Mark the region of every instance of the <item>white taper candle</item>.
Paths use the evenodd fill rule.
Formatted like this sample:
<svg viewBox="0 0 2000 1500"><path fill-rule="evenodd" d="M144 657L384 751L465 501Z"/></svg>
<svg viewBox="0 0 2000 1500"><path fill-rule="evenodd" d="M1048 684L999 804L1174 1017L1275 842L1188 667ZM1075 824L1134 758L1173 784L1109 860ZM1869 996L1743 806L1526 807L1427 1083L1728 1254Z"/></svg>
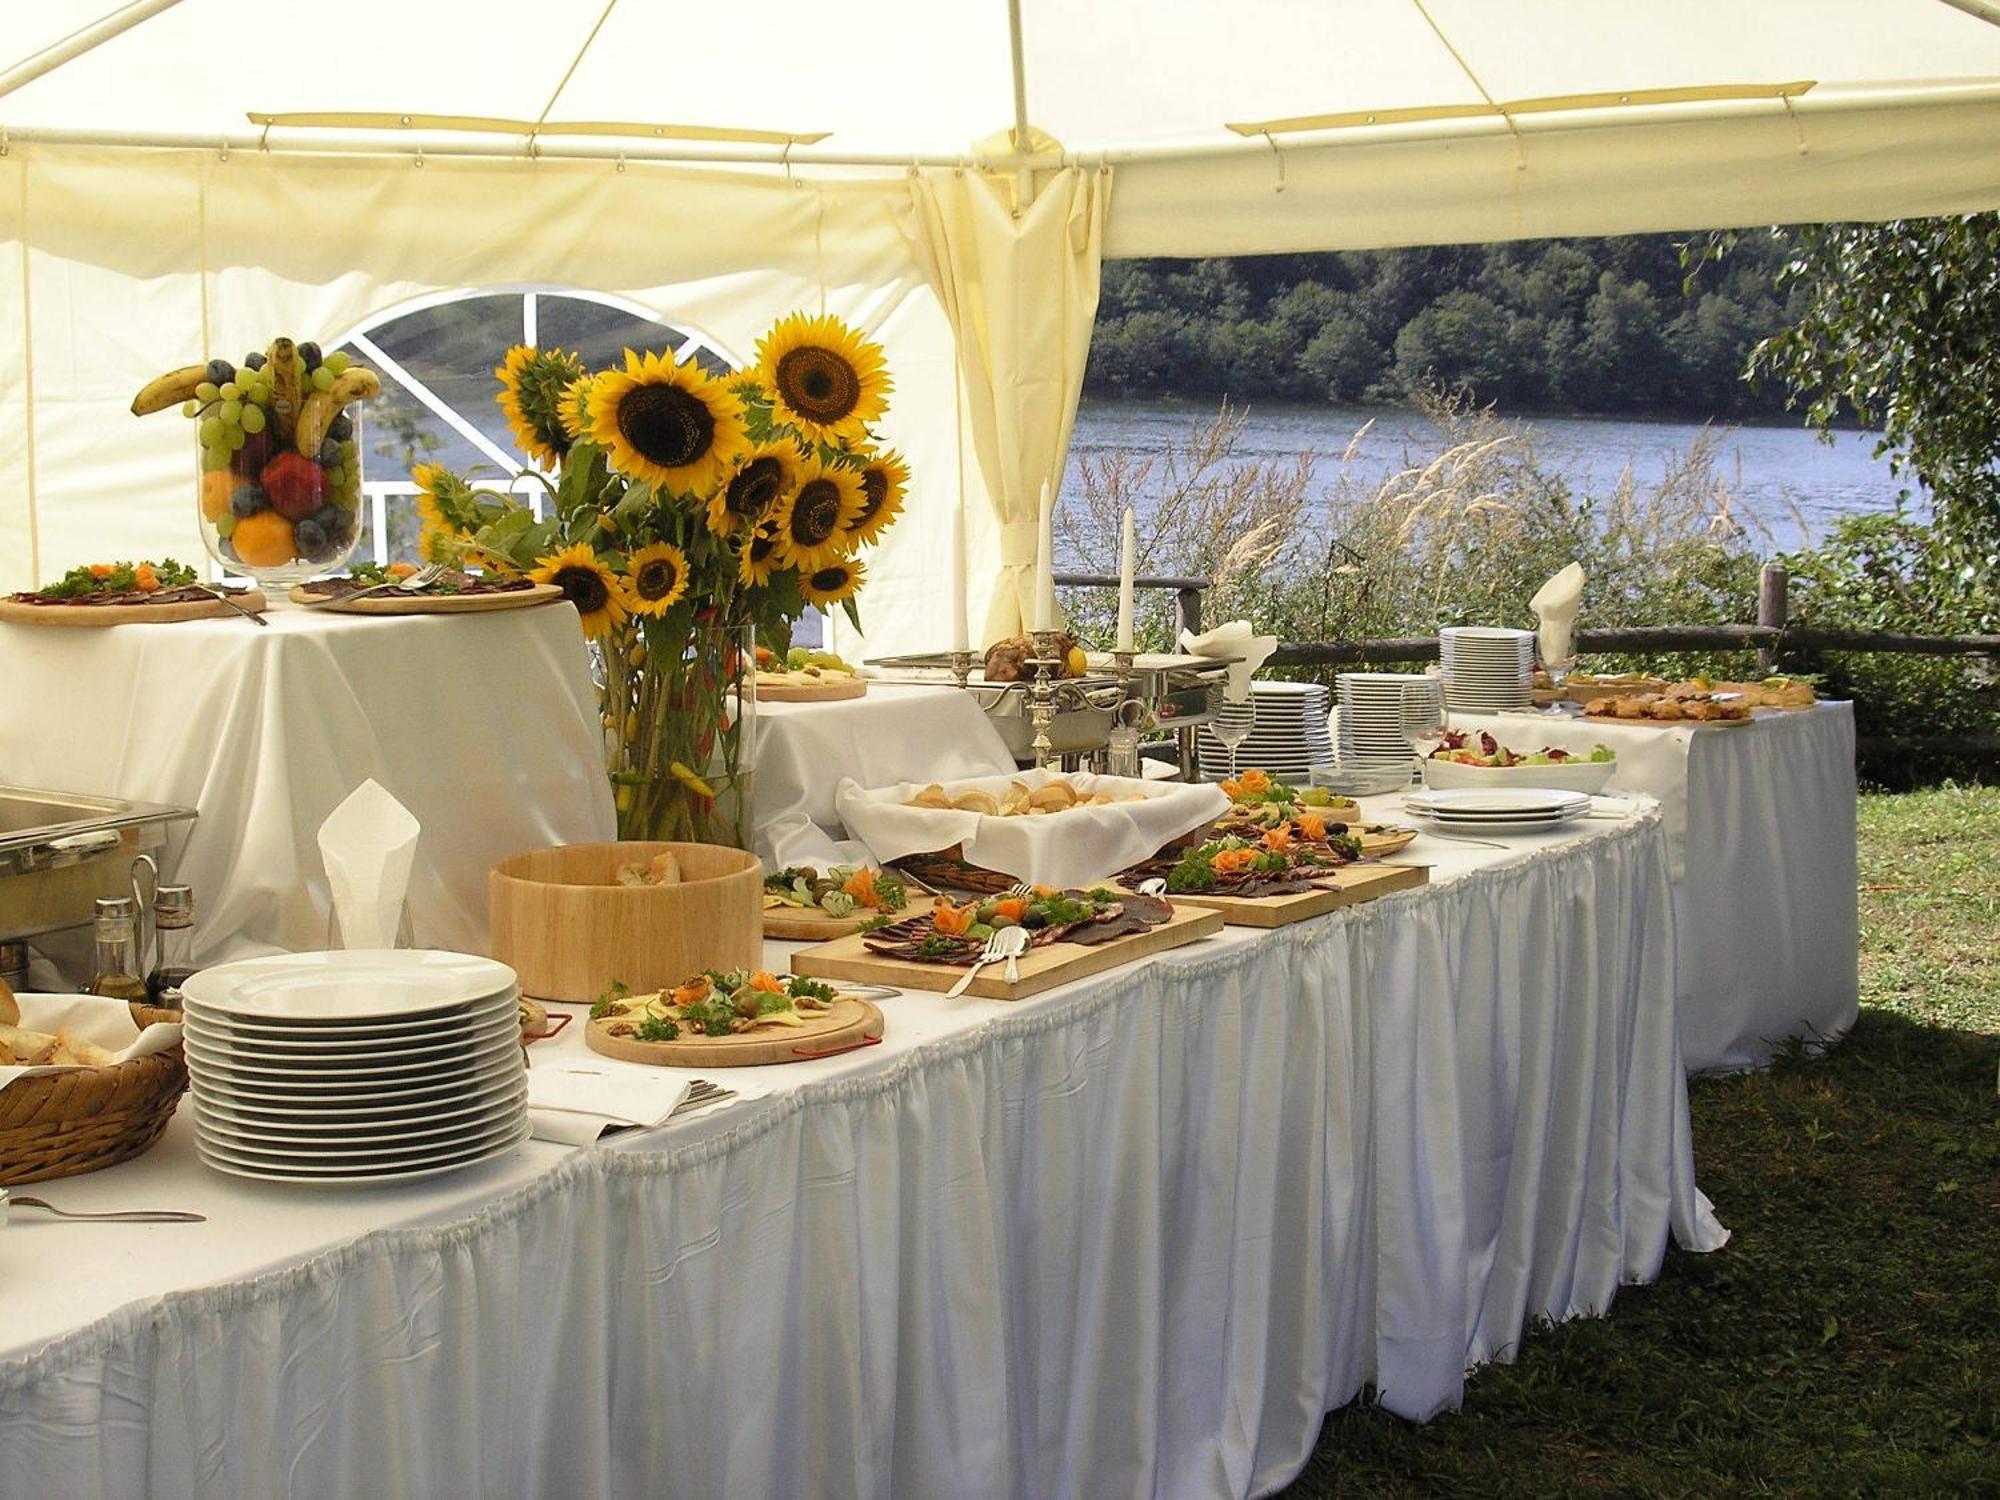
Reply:
<svg viewBox="0 0 2000 1500"><path fill-rule="evenodd" d="M1116 649L1120 651L1134 651L1134 602L1136 547L1135 517L1133 509L1128 506L1123 513L1119 571Z"/></svg>

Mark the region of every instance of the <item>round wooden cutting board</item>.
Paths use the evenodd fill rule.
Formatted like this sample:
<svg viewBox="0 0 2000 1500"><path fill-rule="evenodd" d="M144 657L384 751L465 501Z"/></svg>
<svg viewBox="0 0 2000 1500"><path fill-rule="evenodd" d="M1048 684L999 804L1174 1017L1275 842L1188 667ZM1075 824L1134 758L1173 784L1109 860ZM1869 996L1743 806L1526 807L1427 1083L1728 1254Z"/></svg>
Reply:
<svg viewBox="0 0 2000 1500"><path fill-rule="evenodd" d="M842 996L826 1012L807 1016L801 1027L772 1026L753 1033L714 1037L686 1035L672 1042L646 1042L609 1035L609 1021L591 1020L584 1037L589 1048L616 1059L652 1065L697 1068L749 1066L791 1063L840 1052L881 1038L885 1023L881 1010L867 1001Z"/></svg>
<svg viewBox="0 0 2000 1500"><path fill-rule="evenodd" d="M767 683L760 677L756 686L756 694L759 701L804 703L848 700L863 697L867 690L867 681L859 676L813 684Z"/></svg>
<svg viewBox="0 0 2000 1500"><path fill-rule="evenodd" d="M1397 828L1387 832L1377 833L1364 833L1356 835L1362 847L1362 853L1365 858L1376 858L1404 848L1417 837L1417 830L1410 828Z"/></svg>
<svg viewBox="0 0 2000 1500"><path fill-rule="evenodd" d="M387 591L338 603L318 603L325 596L312 592L307 585L294 586L289 597L296 603L313 605L333 613L388 615L446 614L490 612L538 606L562 597L562 590L555 585L538 584L526 589L499 593L466 595L409 593Z"/></svg>
<svg viewBox="0 0 2000 1500"><path fill-rule="evenodd" d="M846 918L836 918L821 909L782 905L763 909L762 931L765 938L778 940L815 942L845 936L859 931L865 921L877 913L862 907Z"/></svg>
<svg viewBox="0 0 2000 1500"><path fill-rule="evenodd" d="M135 623L172 623L234 616L236 612L228 604L213 598L162 604L113 605L35 605L0 598L0 621L36 625L75 627L101 627ZM267 598L256 589L231 594L243 610L259 614L267 608Z"/></svg>

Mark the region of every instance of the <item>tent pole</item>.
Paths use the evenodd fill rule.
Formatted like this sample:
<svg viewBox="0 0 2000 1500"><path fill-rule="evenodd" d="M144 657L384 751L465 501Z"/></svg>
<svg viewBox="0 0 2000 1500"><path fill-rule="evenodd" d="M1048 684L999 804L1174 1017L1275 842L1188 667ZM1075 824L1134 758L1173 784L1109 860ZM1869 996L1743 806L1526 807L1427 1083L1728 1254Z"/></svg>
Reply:
<svg viewBox="0 0 2000 1500"><path fill-rule="evenodd" d="M1013 142L1014 154L1024 162L1017 168L1017 191L1019 207L1024 209L1032 203L1035 191L1033 168L1025 162L1032 150L1026 91L1021 0L1008 0L1008 11L1014 115Z"/></svg>
<svg viewBox="0 0 2000 1500"><path fill-rule="evenodd" d="M1941 0L1945 4L1988 24L2000 27L2000 4L1995 4L1993 0Z"/></svg>
<svg viewBox="0 0 2000 1500"><path fill-rule="evenodd" d="M0 75L0 98L5 96L177 4L180 0L134 0L130 4L70 34Z"/></svg>

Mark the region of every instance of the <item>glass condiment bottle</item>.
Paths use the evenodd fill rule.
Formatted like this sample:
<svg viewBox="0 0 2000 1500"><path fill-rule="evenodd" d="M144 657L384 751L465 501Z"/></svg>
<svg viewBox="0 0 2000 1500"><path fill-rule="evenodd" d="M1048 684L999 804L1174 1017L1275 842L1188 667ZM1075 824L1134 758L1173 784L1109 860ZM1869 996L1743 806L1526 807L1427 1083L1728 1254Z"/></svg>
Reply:
<svg viewBox="0 0 2000 1500"><path fill-rule="evenodd" d="M98 898L95 903L95 961L90 993L132 1001L147 1000L147 985L138 975L137 904L131 897Z"/></svg>
<svg viewBox="0 0 2000 1500"><path fill-rule="evenodd" d="M181 1007L180 986L195 970L193 955L195 905L192 887L179 885L161 885L157 891L154 906L156 953L153 967L147 977L146 986L150 1003L160 1008L177 1009Z"/></svg>

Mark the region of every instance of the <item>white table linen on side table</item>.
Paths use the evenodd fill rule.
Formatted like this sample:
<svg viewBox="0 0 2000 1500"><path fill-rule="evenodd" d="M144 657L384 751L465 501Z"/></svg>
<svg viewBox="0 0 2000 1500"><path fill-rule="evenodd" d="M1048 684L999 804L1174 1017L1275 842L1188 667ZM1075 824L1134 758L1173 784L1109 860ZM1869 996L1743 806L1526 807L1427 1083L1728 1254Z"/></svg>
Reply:
<svg viewBox="0 0 2000 1500"><path fill-rule="evenodd" d="M575 610L561 604L470 615L366 617L276 607L266 629L235 619L91 629L0 625L10 690L0 708L0 759L10 779L27 785L192 806L200 813L175 876L196 889L198 961L204 965L257 953L324 947L330 906L314 838L319 824L362 780L373 777L423 824L408 900L417 944L478 953L487 950L489 868L504 856L537 846L614 836L597 699Z"/></svg>
<svg viewBox="0 0 2000 1500"><path fill-rule="evenodd" d="M850 841L835 805L835 791L845 778L869 789L908 780L926 782L1011 772L1016 768L1004 742L972 694L955 687L871 683L862 698L815 703L760 702L754 800L755 852L773 870L789 865L849 862L865 858L866 851Z"/></svg>
<svg viewBox="0 0 2000 1500"><path fill-rule="evenodd" d="M1852 704L1829 701L1809 710L1762 713L1746 728L1639 728L1601 719L1452 714L1453 729L1485 730L1516 750L1535 750L1547 744L1580 751L1602 741L1620 761L1611 789L1644 792L1662 803L1675 886L1678 921L1678 1007L1684 1061L1692 1071L1762 1067L1785 1037L1839 1038L1858 1014L1857 802Z"/></svg>
<svg viewBox="0 0 2000 1500"><path fill-rule="evenodd" d="M1673 1023L1666 851L1656 815L1523 838L1507 853L1420 839L1437 884L1271 934L1243 929L1016 1004L914 993L883 1002L890 1028L881 1047L732 1077L770 1097L573 1154L537 1141L477 1176L382 1193L303 1193L217 1178L196 1168L181 1120L155 1154L62 1186L64 1205L196 1207L210 1224L150 1228L123 1242L102 1225L37 1224L0 1231L0 1274L21 1313L0 1334L0 1470L29 1494L508 1496L526 1494L1237 1496L1279 1489L1309 1456L1323 1415L1374 1382L1392 1410L1421 1419L1459 1401L1468 1364L1509 1356L1530 1321L1604 1312L1619 1287L1657 1275L1668 1239L1710 1250L1727 1238L1694 1184L1686 1094Z"/></svg>

